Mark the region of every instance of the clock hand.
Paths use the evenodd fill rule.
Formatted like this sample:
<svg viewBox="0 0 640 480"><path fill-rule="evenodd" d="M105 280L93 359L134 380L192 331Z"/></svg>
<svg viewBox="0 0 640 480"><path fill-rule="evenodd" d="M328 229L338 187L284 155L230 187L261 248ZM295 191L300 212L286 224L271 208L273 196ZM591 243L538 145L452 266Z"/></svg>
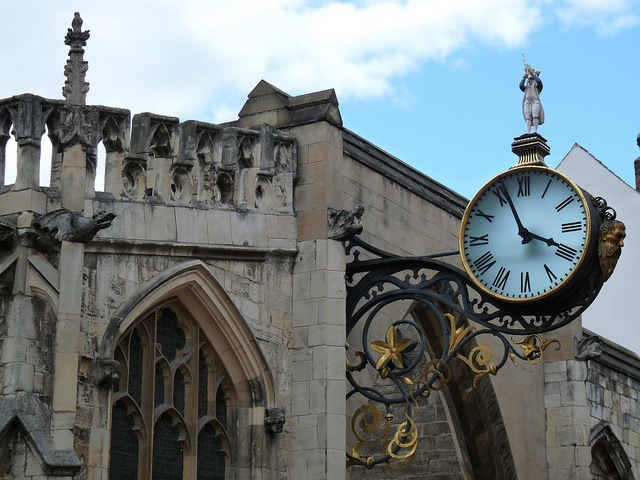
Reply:
<svg viewBox="0 0 640 480"><path fill-rule="evenodd" d="M516 222L518 227L518 233L522 238L522 244L530 243L532 237L529 231L523 225L520 219L510 195L506 186L502 180L500 180L499 185L506 198Z"/></svg>
<svg viewBox="0 0 640 480"><path fill-rule="evenodd" d="M539 240L544 242L549 246L560 246L560 244L556 242L553 238L545 238L531 232L528 232L529 237L533 239Z"/></svg>

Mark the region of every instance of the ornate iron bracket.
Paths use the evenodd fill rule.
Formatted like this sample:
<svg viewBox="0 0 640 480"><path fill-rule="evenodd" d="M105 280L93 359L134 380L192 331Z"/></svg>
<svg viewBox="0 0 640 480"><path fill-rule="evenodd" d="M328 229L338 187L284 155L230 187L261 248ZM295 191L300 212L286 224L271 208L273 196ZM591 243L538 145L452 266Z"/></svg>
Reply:
<svg viewBox="0 0 640 480"><path fill-rule="evenodd" d="M414 419L418 399L443 388L452 378L450 363L456 359L465 363L475 374L474 385L487 374L495 374L509 359L515 363L516 358L532 363L541 361L544 349L558 340L546 340L540 335L570 323L592 303L603 284L602 274L596 268L577 290L569 293L563 299L561 308L556 304L534 314L514 305L497 301L477 289L463 271L438 259L459 252L450 252L420 257L405 257L393 255L375 248L354 237L347 244L347 336L358 343L355 354L347 352L346 376L352 388L347 394L347 399L360 395L364 402L352 416L352 432L356 441L352 451L347 453L347 466L363 465L369 468L384 463L395 469L408 467L413 460L418 445L418 432ZM417 307L427 313L438 326L442 353L439 358L432 358L427 349L429 338L423 324L410 313ZM474 340L483 335L493 336L503 347L502 355L493 360L493 351ZM393 405L404 407L404 416L399 423L394 421ZM392 315L399 311L403 312L400 320ZM359 361L349 361L355 355Z"/></svg>

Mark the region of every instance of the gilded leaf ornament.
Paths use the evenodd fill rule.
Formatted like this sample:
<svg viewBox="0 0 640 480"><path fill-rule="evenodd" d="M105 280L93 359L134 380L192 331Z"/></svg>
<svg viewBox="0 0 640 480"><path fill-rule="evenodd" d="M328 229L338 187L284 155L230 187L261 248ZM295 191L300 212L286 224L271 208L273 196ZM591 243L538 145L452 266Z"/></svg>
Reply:
<svg viewBox="0 0 640 480"><path fill-rule="evenodd" d="M402 356L402 352L408 349L412 342L410 338L401 338L401 335L399 336L397 328L390 326L386 333L386 342L378 340L372 342L370 347L374 350L382 354L376 364L376 369L380 371L391 361L395 366L401 369L404 368L404 362Z"/></svg>

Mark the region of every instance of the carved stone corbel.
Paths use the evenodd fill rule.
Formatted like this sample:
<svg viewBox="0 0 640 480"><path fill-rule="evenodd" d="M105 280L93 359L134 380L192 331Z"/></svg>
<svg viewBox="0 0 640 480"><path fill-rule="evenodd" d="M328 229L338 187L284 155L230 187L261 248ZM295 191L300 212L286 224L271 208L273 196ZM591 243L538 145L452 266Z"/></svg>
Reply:
<svg viewBox="0 0 640 480"><path fill-rule="evenodd" d="M281 433L286 420L285 415L284 409L276 408L267 408L265 418L265 426L268 432L273 433Z"/></svg>
<svg viewBox="0 0 640 480"><path fill-rule="evenodd" d="M363 230L362 217L364 210L364 205L358 205L350 210L338 210L328 207L328 238L336 240L348 240L354 236L360 234Z"/></svg>

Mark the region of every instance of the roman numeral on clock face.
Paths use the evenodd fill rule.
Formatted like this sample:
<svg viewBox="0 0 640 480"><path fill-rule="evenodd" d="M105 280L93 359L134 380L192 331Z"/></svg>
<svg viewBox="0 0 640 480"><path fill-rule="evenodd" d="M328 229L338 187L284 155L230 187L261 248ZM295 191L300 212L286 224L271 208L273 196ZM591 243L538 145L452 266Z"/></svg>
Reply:
<svg viewBox="0 0 640 480"><path fill-rule="evenodd" d="M469 246L475 246L486 245L489 243L488 234L486 234L479 237L470 236L469 239Z"/></svg>
<svg viewBox="0 0 640 480"><path fill-rule="evenodd" d="M484 275L492 266L496 263L493 256L490 251L488 251L476 260L473 262L475 267L479 270L480 274Z"/></svg>
<svg viewBox="0 0 640 480"><path fill-rule="evenodd" d="M547 274L550 282L554 282L557 278L556 276L550 268L545 264L544 265L545 271Z"/></svg>
<svg viewBox="0 0 640 480"><path fill-rule="evenodd" d="M566 260L570 261L574 259L575 255L577 252L576 250L563 244L560 244L557 249L555 253L558 256Z"/></svg>
<svg viewBox="0 0 640 480"><path fill-rule="evenodd" d="M582 222L578 221L579 222L573 222L563 223L562 226L562 233L567 233L575 231L580 231L582 228Z"/></svg>
<svg viewBox="0 0 640 480"><path fill-rule="evenodd" d="M499 199L500 205L501 207L506 204L507 204L507 201L505 197L503 197L503 194L500 188L501 187L499 187L494 190L493 191L493 192L497 197ZM502 188L507 188L503 186Z"/></svg>
<svg viewBox="0 0 640 480"><path fill-rule="evenodd" d="M523 196L529 196L530 194L530 175L525 175L527 176L517 177L518 185L518 191L517 195L518 197Z"/></svg>
<svg viewBox="0 0 640 480"><path fill-rule="evenodd" d="M556 211L559 212L575 200L574 199L572 196L569 196L563 201L555 207Z"/></svg>
<svg viewBox="0 0 640 480"><path fill-rule="evenodd" d="M521 272L521 293L530 292L531 292L531 288L530 281L529 272Z"/></svg>
<svg viewBox="0 0 640 480"><path fill-rule="evenodd" d="M489 221L491 223L494 217L494 215L490 215L486 214L479 209L477 211L477 215L482 217Z"/></svg>
<svg viewBox="0 0 640 480"><path fill-rule="evenodd" d="M506 286L506 284L510 274L510 270L506 270L504 267L500 267L500 268L493 282L493 286L497 288L498 289L504 290Z"/></svg>

